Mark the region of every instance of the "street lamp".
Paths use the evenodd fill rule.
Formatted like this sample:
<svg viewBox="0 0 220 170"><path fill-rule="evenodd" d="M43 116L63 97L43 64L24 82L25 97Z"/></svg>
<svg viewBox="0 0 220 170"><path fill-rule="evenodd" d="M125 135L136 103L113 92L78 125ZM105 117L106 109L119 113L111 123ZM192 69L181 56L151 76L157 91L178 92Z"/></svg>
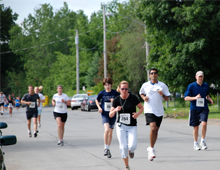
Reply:
<svg viewBox="0 0 220 170"><path fill-rule="evenodd" d="M143 24L135 20L123 15L118 13L111 13L105 14L105 5L103 5L103 23L104 39L104 78L107 77L107 66L106 61L107 63L106 52L106 27L105 16L114 16L116 14L116 15L120 15L141 25L145 27L145 31L146 29L146 25ZM146 47L146 62L147 60L147 59L149 55L149 47L148 42L145 41ZM147 73L148 81L150 80L149 77L149 70L147 70Z"/></svg>

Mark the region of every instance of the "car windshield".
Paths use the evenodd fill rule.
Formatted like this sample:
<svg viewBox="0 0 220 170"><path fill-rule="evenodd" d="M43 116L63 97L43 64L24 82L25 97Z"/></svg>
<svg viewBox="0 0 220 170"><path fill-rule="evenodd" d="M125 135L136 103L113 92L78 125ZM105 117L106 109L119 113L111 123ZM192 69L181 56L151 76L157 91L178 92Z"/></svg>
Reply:
<svg viewBox="0 0 220 170"><path fill-rule="evenodd" d="M90 96L89 99L96 99L98 97L96 96Z"/></svg>
<svg viewBox="0 0 220 170"><path fill-rule="evenodd" d="M84 95L78 95L72 96L75 98L83 98L87 96L86 94Z"/></svg>

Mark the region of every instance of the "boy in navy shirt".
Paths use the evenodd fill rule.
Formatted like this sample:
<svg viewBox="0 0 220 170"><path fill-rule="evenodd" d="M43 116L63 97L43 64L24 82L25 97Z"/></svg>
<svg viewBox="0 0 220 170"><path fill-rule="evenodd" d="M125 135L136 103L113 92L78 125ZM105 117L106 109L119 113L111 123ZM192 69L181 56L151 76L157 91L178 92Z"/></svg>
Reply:
<svg viewBox="0 0 220 170"><path fill-rule="evenodd" d="M116 114L114 117L110 118L109 115L109 111L111 110L112 104L114 98L120 94L115 90L111 89L112 85L112 79L108 77L103 79L103 85L105 89L99 93L96 100L96 104L98 108L98 112L101 113L102 119L102 123L104 126L105 131L104 132L104 156L106 156L111 159L110 146L112 139L112 134L114 127L116 119ZM101 107L99 104L100 100L101 102Z"/></svg>
<svg viewBox="0 0 220 170"><path fill-rule="evenodd" d="M207 129L207 123L209 111L207 103L207 99L208 100L213 104L213 102L209 94L209 87L207 83L203 82L204 77L204 73L202 71L198 71L196 74L195 79L196 77L196 82L192 83L188 86L186 91L184 95L185 97L185 101L189 101L191 102L190 107L189 121L189 125L194 127L193 133L194 139L194 150L198 150L202 149L203 150L207 149L207 146L205 142L205 137ZM198 139L198 133L200 122L202 123L201 136L202 136L200 144L200 147L197 141Z"/></svg>

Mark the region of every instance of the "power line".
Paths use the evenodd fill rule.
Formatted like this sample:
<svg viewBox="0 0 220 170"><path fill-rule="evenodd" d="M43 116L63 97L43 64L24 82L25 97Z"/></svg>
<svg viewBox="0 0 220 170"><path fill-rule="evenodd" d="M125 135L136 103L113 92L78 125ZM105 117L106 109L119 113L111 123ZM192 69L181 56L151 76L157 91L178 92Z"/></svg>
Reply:
<svg viewBox="0 0 220 170"><path fill-rule="evenodd" d="M130 25L125 29L121 31L117 32L113 32L108 30L107 28L106 31L114 34L119 34L126 31L126 30L130 28L133 24Z"/></svg>

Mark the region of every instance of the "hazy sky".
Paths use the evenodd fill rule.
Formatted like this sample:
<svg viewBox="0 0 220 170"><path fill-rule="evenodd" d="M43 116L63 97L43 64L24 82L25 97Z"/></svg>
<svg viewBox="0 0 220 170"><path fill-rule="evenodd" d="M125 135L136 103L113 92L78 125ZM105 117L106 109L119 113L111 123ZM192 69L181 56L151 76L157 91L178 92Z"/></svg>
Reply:
<svg viewBox="0 0 220 170"><path fill-rule="evenodd" d="M3 6L7 7L10 6L13 11L13 13L15 12L20 15L19 16L16 22L16 23L20 24L29 14L34 14L34 9L39 6L39 4L49 3L52 7L53 5L53 9L56 10L57 10L64 6L63 5L64 2L67 2L69 9L73 10L74 11L83 10L85 14L89 17L94 12L96 12L101 9L101 3L104 3L111 2L111 0L2 0L0 3L5 5ZM122 2L127 1L129 0L119 0L119 2Z"/></svg>

